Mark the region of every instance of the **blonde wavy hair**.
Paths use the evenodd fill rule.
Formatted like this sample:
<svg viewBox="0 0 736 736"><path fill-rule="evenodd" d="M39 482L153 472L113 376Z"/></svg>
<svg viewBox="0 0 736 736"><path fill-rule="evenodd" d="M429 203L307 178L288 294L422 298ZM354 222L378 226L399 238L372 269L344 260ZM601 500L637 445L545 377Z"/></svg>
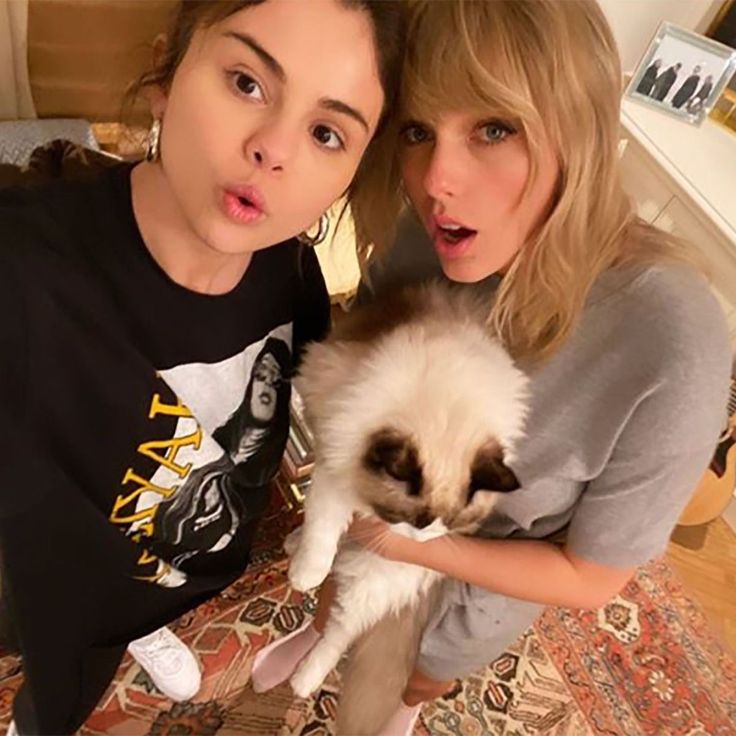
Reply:
<svg viewBox="0 0 736 736"><path fill-rule="evenodd" d="M670 259L694 262L695 258L684 244L639 219L622 187L619 170L619 105L622 87L621 67L614 39L603 13L595 0L454 0L450 1L414 0L410 3L410 22L402 92L402 115L408 119L431 120L446 110L476 110L512 121L525 134L530 158L529 192L538 168L540 141L548 140L556 154L561 175L546 217L529 237L501 281L489 321L515 357L536 360L550 356L564 343L579 319L592 284L603 271L612 267Z"/></svg>

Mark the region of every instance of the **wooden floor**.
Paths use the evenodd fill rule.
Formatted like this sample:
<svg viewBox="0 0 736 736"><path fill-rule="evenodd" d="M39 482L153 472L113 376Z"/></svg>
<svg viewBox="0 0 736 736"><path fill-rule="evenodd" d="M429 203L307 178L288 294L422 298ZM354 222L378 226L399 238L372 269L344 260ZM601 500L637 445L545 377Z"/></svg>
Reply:
<svg viewBox="0 0 736 736"><path fill-rule="evenodd" d="M705 527L704 545L699 549L687 549L696 546L704 540L698 538L704 530L678 528L672 539L682 539L683 545L671 541L668 551L668 558L674 565L689 592L705 609L715 629L736 655L736 534L721 517Z"/></svg>

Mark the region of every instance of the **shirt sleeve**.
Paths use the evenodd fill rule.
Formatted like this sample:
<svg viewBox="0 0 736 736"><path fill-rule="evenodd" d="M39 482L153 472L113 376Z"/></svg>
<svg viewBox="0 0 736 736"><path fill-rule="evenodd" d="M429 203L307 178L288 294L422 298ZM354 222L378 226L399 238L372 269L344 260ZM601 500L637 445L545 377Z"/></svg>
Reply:
<svg viewBox="0 0 736 736"><path fill-rule="evenodd" d="M294 308L294 319L293 346L296 366L300 362L303 351L306 345L311 342L323 340L328 334L330 327L330 300L325 281L316 255L313 249L302 247L298 253L299 267L297 277L297 295Z"/></svg>
<svg viewBox="0 0 736 736"><path fill-rule="evenodd" d="M681 327L676 335L658 343L662 353L662 376L634 408L618 437L609 460L600 475L587 484L571 520L567 536L567 548L579 556L600 564L623 568L642 564L664 552L673 528L712 458L726 419L731 366L731 353L726 325L719 307L708 302L704 320L695 317L690 325ZM691 306L696 311L704 306L696 303Z"/></svg>
<svg viewBox="0 0 736 736"><path fill-rule="evenodd" d="M110 610L115 604L128 612L134 622L130 599L121 594L122 576L134 568L134 546L105 519L87 498L74 487L64 472L39 457L36 464L43 466L43 474L32 468L27 469L34 475L26 482L41 483L52 492L45 493L42 501L10 516L0 515L0 552L3 602L23 659L24 677L22 706L16 706L16 717L28 719L21 726L27 729L26 733L67 733L82 711L80 703L101 685L96 680L105 676L88 665L105 657L104 647L96 648L96 659L89 646L106 626ZM54 611L54 630L48 627L48 613Z"/></svg>
<svg viewBox="0 0 736 736"><path fill-rule="evenodd" d="M29 358L28 335L29 329L25 295L18 270L6 253L0 253L0 413L2 417L0 424L0 466L2 470L3 486L0 490L0 516L9 516L28 506L35 494L34 489L28 487L26 482L33 467L31 448L32 442L28 404Z"/></svg>

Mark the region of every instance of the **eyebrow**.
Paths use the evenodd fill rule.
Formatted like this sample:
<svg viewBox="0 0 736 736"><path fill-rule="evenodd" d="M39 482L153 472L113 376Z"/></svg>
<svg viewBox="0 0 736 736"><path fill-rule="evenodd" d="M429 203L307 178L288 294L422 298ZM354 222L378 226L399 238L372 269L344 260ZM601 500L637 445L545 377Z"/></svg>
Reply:
<svg viewBox="0 0 736 736"><path fill-rule="evenodd" d="M285 71L279 62L255 40L252 36L234 31L227 31L222 35L239 41L255 53L276 77L283 83L287 77ZM364 116L357 110L346 103L336 99L328 98L321 98L318 105L325 109L345 115L355 120L369 133L370 127Z"/></svg>
<svg viewBox="0 0 736 736"><path fill-rule="evenodd" d="M326 109L349 116L355 120L369 133L369 125L365 118L359 111L347 104L339 100L327 98L322 98L319 102L319 106Z"/></svg>
<svg viewBox="0 0 736 736"><path fill-rule="evenodd" d="M261 60L278 79L282 82L286 82L286 74L281 64L250 35L232 31L227 31L222 35L238 40L258 55Z"/></svg>

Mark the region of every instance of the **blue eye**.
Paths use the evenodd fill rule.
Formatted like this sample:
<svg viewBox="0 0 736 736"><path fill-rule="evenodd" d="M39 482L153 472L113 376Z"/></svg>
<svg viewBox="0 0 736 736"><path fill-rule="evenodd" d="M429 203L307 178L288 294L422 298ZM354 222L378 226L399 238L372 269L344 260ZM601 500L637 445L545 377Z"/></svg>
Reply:
<svg viewBox="0 0 736 736"><path fill-rule="evenodd" d="M491 121L478 126L481 133L481 138L484 143L493 144L497 144L503 141L508 137L516 133L516 130L509 125L500 121Z"/></svg>
<svg viewBox="0 0 736 736"><path fill-rule="evenodd" d="M426 127L418 123L411 122L406 124L401 128L400 135L404 142L410 145L416 145L426 142L430 137L430 132Z"/></svg>
<svg viewBox="0 0 736 736"><path fill-rule="evenodd" d="M260 84L251 76L243 72L237 71L230 74L237 94L259 101L265 101L265 94Z"/></svg>
<svg viewBox="0 0 736 736"><path fill-rule="evenodd" d="M337 133L326 125L320 124L315 126L312 132L313 137L321 146L330 150L340 150L344 148L344 143Z"/></svg>

